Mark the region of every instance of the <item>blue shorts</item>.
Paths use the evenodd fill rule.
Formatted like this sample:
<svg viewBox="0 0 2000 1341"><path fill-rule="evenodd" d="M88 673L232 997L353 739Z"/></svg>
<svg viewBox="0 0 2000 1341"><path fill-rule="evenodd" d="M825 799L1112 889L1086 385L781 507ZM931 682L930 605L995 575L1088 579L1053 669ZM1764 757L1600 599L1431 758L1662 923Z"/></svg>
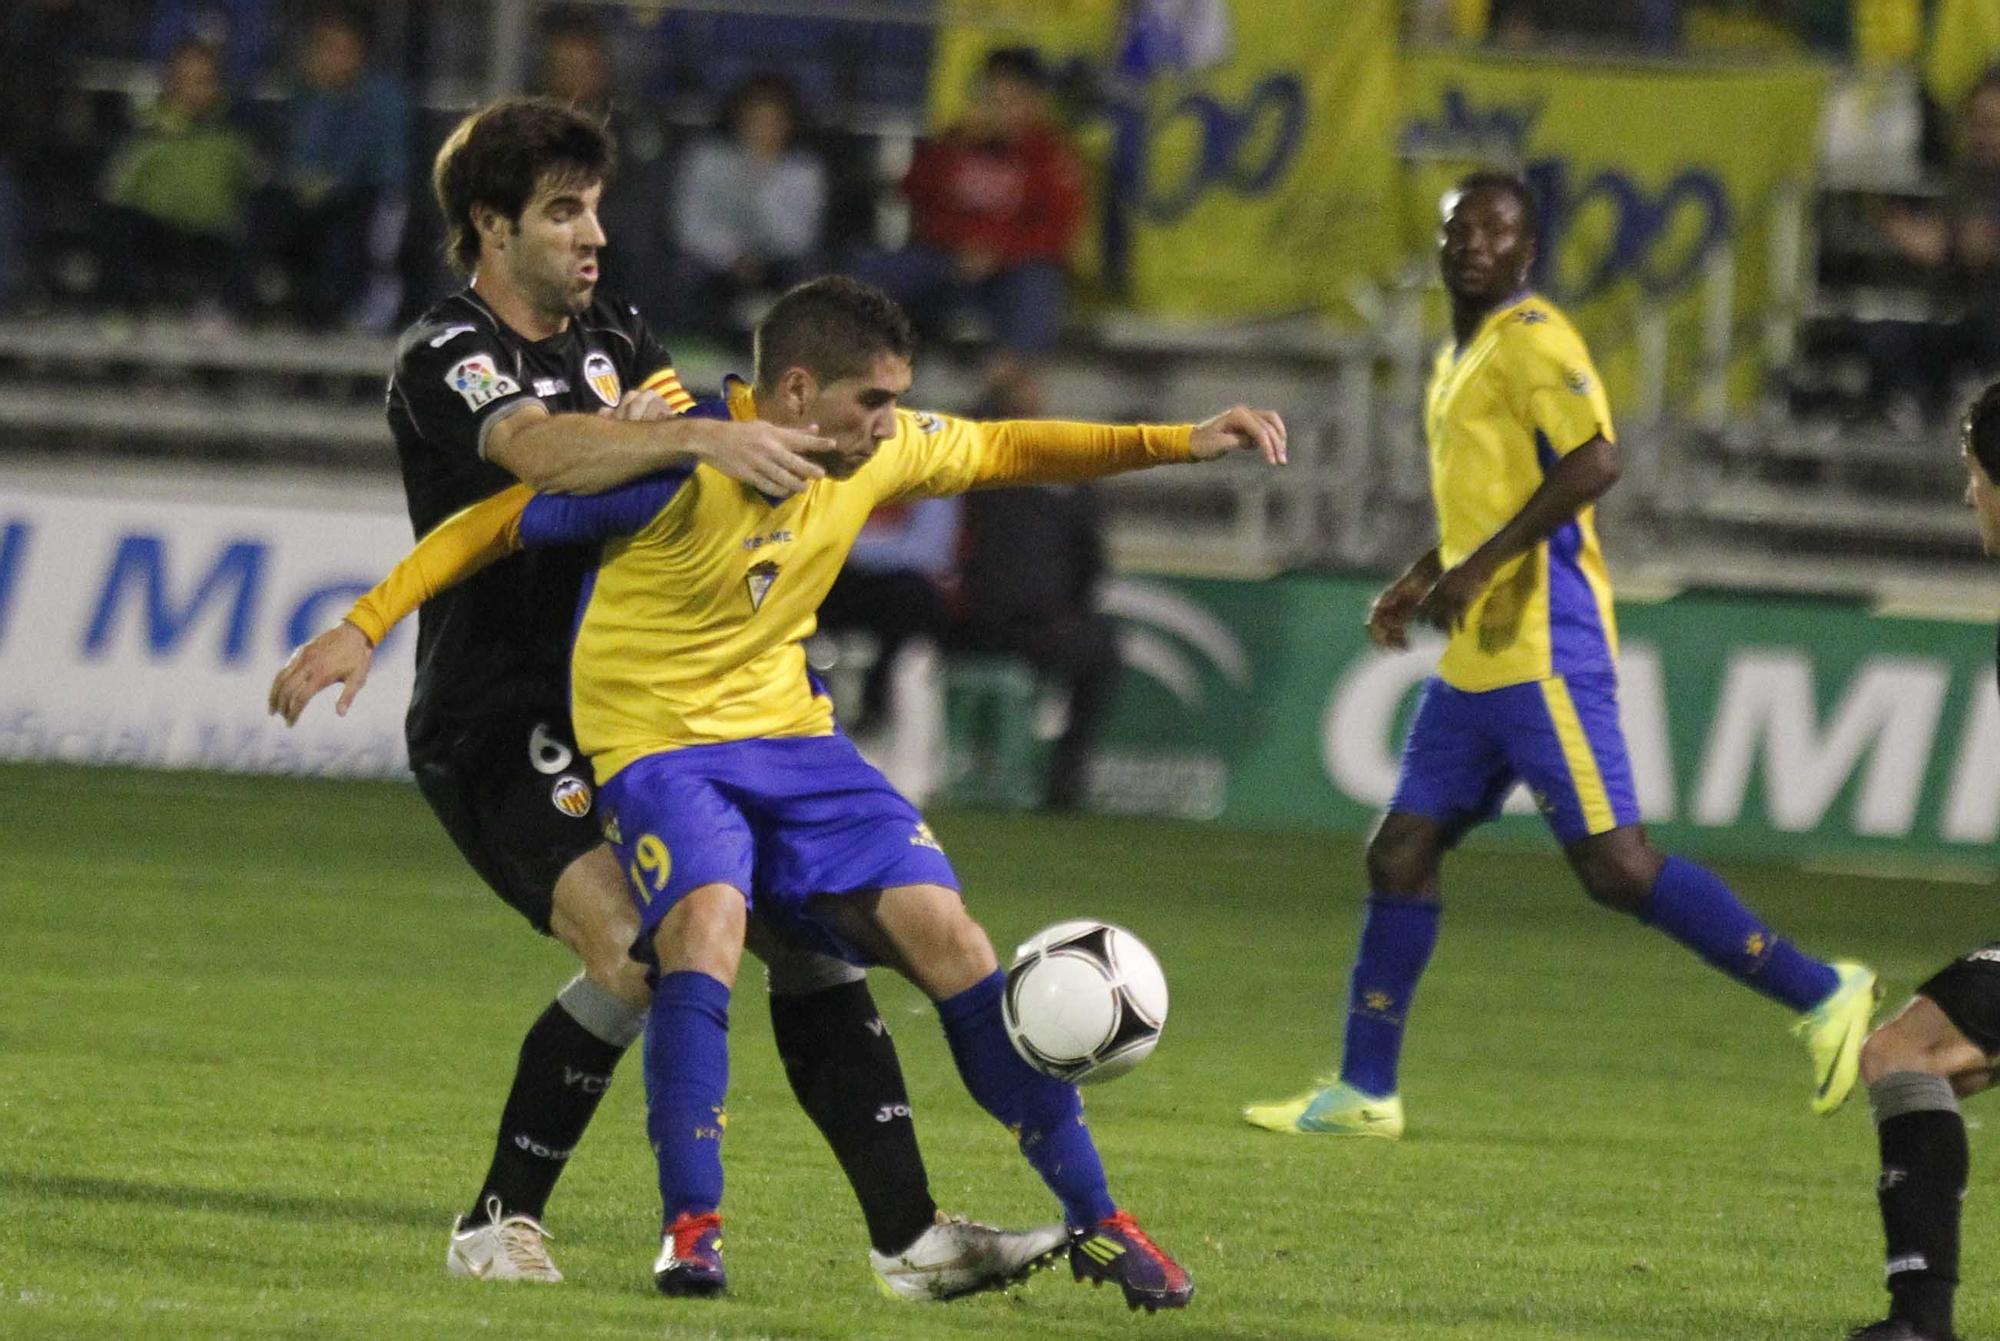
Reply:
<svg viewBox="0 0 2000 1341"><path fill-rule="evenodd" d="M864 956L806 915L805 902L816 895L857 893L917 883L959 888L956 874L916 809L841 734L821 737L764 738L688 747L643 758L623 769L598 789L609 836L641 910L642 931L634 956L651 964L653 935L664 916L687 892L714 882L734 886L775 930L801 945L864 964Z"/></svg>
<svg viewBox="0 0 2000 1341"><path fill-rule="evenodd" d="M1640 815L1618 713L1615 674L1599 673L1547 679L1481 692L1462 691L1433 676L1426 684L1402 754L1398 784L1388 809L1423 816L1446 826L1455 842L1469 829L1496 816L1515 782L1525 781L1557 839L1566 847L1584 838L1638 822Z"/></svg>

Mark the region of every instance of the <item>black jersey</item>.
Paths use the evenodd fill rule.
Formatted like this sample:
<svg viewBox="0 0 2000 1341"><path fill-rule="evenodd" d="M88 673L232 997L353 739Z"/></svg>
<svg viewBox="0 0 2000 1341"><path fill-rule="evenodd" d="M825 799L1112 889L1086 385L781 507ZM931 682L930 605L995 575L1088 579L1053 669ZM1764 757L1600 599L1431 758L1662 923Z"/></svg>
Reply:
<svg viewBox="0 0 2000 1341"><path fill-rule="evenodd" d="M532 342L507 327L469 288L438 303L404 334L388 389L387 413L399 456L413 529L421 537L447 516L516 482L509 473L484 458L485 434L501 419L537 401L553 413L595 411L618 404L625 389L649 386L667 393L670 403L684 399L666 350L649 334L634 308L600 297L559 336ZM567 714L567 649L582 582L596 556L596 547L522 551L427 602L420 611L414 688L405 732L413 758L436 751L455 724L523 710Z"/></svg>

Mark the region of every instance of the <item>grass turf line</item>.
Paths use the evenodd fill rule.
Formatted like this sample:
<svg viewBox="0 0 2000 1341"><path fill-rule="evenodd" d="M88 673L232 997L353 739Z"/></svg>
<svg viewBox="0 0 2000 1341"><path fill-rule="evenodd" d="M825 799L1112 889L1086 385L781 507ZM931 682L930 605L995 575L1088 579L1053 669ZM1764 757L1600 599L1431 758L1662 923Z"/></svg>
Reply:
<svg viewBox="0 0 2000 1341"><path fill-rule="evenodd" d="M1806 1066L1779 1010L1715 975L1660 937L1584 902L1557 857L1470 847L1451 861L1442 943L1416 1006L1403 1080L1412 1133L1401 1145L1278 1139L1238 1124L1239 1105L1292 1091L1325 1066L1358 919L1360 865L1353 841L1161 823L941 813L934 823L1002 953L1048 921L1093 914L1133 926L1162 956L1174 997L1165 1043L1137 1073L1085 1095L1116 1193L1195 1274L1199 1294L1186 1315L1131 1319L1115 1295L1072 1286L1063 1267L1012 1294L929 1308L882 1301L870 1287L858 1214L832 1160L793 1103L775 1059L754 967L735 1003L726 1238L733 1294L722 1302L661 1301L649 1289L658 1213L635 1060L627 1063L550 1207L565 1287L490 1287L443 1276L444 1231L481 1174L520 1035L570 968L477 884L409 787L98 771L0 768L0 1283L0 1337L174 1337L981 1337L1003 1328L1051 1336L1314 1337L1401 1341L1836 1337L1882 1310L1872 1135L1861 1102L1827 1122L1808 1116ZM1865 956L1884 970L1893 1003L1947 957L1993 935L1989 894L1956 886L1855 880L1740 864L1726 868L1748 900L1811 950ZM874 985L901 1047L938 1200L987 1221L1033 1223L1054 1211L1007 1137L963 1095L927 1004L880 973ZM2000 1333L2000 1235L1983 1192L2000 1173L1993 1139L1975 1128L1961 1331Z"/></svg>

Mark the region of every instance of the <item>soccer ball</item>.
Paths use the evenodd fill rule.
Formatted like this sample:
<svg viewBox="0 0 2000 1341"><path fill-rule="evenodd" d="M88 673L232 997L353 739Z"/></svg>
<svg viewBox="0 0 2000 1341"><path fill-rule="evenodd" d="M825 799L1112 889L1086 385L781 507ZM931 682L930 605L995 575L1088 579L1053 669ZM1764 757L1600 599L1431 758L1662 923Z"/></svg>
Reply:
<svg viewBox="0 0 2000 1341"><path fill-rule="evenodd" d="M1168 1010L1168 988L1159 962L1145 944L1125 928L1093 920L1071 920L1048 927L1020 946L1007 975L1003 1007L1004 1024L1016 1051L1034 1068L1055 1078L1079 1084L1095 1083L1121 1075L1137 1066L1157 1045Z"/></svg>

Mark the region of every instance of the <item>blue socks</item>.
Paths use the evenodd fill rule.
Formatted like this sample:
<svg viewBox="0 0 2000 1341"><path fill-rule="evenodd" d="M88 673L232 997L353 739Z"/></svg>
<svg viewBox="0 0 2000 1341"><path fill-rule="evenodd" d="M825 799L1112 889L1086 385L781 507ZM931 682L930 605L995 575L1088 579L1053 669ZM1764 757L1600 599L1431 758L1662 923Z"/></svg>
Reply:
<svg viewBox="0 0 2000 1341"><path fill-rule="evenodd" d="M1720 877L1685 860L1669 856L1640 917L1738 981L1800 1013L1823 1001L1839 984L1836 971L1785 942L1742 905ZM1351 980L1340 1073L1342 1082L1378 1099L1397 1093L1400 1050L1410 1002L1437 939L1441 904L1377 893L1367 899L1361 938Z"/></svg>
<svg viewBox="0 0 2000 1341"><path fill-rule="evenodd" d="M1441 903L1372 893L1367 900L1361 938L1351 979L1340 1075L1343 1082L1364 1093L1379 1098L1397 1093L1399 1058L1409 1005L1435 945L1442 910Z"/></svg>
<svg viewBox="0 0 2000 1341"><path fill-rule="evenodd" d="M954 1058L969 1093L986 1111L1016 1133L1023 1154L1060 1201L1069 1225L1090 1226L1116 1212L1101 1164L1082 1114L1082 1104L1074 1086L1041 1074L1022 1060L1007 1037L1001 1014L1005 975L997 970L986 979L936 1005Z"/></svg>
<svg viewBox="0 0 2000 1341"><path fill-rule="evenodd" d="M1659 929L1732 978L1800 1013L1811 1009L1825 999L1839 983L1835 970L1783 941L1742 904L1718 876L1694 864L1669 855L1640 916L1645 923Z"/></svg>
<svg viewBox="0 0 2000 1341"><path fill-rule="evenodd" d="M655 991L645 1035L644 1062L648 1133L656 1156L665 1224L683 1212L701 1213L717 1209L724 1189L720 1147L728 1072L727 1030L730 989L714 977L693 970L662 975Z"/></svg>

